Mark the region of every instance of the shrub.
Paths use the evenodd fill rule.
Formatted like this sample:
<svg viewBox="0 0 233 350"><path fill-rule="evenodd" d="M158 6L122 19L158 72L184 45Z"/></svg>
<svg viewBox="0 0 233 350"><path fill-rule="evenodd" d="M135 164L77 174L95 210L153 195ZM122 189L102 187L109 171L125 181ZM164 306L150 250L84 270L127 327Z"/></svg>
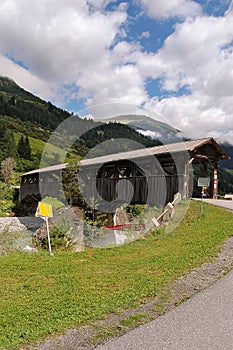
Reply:
<svg viewBox="0 0 233 350"><path fill-rule="evenodd" d="M74 229L72 224L68 218L64 216L60 218L59 222L58 222L51 227L49 228L51 248L54 250L69 250L72 248L73 244L72 236L73 230ZM35 242L38 246L38 242L42 248L47 250L48 248L48 242L47 231L44 223L43 231L43 233L40 237L36 237Z"/></svg>
<svg viewBox="0 0 233 350"><path fill-rule="evenodd" d="M16 216L33 216L35 215L38 204L38 203L41 199L41 197L38 193L38 195L27 195L21 202L17 201L14 206L13 208L13 212L14 210Z"/></svg>
<svg viewBox="0 0 233 350"><path fill-rule="evenodd" d="M140 215L144 210L146 206L145 204L136 204L134 205L127 205L125 209L127 213L131 214L134 217L136 217Z"/></svg>

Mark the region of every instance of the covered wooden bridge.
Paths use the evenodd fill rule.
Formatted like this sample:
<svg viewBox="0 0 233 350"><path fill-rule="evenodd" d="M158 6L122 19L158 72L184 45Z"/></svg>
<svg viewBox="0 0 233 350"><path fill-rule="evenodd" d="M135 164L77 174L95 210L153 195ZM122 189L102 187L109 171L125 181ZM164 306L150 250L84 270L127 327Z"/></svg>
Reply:
<svg viewBox="0 0 233 350"><path fill-rule="evenodd" d="M213 138L206 138L196 140L181 142L136 150L87 159L83 159L80 163L79 176L82 184L84 200L88 197L95 197L97 201L103 201L107 203L125 202L133 204L137 203L142 204L146 203L159 206L164 205L172 199L175 193L179 192L183 198L188 198L192 196L200 196L201 190L197 185L197 181L198 177L210 177L210 186L208 190L209 196L216 198L218 193L217 164L220 159L230 159L224 151ZM62 191L62 171L66 168L66 164L60 164L28 172L22 175L20 191L20 200L24 199L27 195L40 194L42 198L47 195L59 198Z"/></svg>

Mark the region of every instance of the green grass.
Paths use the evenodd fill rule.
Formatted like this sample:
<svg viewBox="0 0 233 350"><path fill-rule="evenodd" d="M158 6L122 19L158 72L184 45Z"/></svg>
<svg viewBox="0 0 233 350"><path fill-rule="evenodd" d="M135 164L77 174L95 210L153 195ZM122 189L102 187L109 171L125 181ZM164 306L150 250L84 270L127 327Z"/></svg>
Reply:
<svg viewBox="0 0 233 350"><path fill-rule="evenodd" d="M52 205L52 207L54 211L59 208L64 206L64 203L63 203L56 198L54 197L49 197L47 196L43 198L42 201L42 202Z"/></svg>
<svg viewBox="0 0 233 350"><path fill-rule="evenodd" d="M29 137L29 140L32 152L34 154L38 152L42 154L47 143L39 139L33 138L34 137ZM49 144L48 148L49 152L48 154L48 158L53 158L54 155L57 155L57 158L59 155L59 159L62 159L66 156L66 151L63 149L58 147L51 144ZM14 133L14 137L17 145L21 136L21 134L19 133ZM59 160L58 159L58 164L59 162Z"/></svg>
<svg viewBox="0 0 233 350"><path fill-rule="evenodd" d="M125 329L129 328L133 328L137 326L138 326L143 323L144 319L148 318L146 314L134 314L136 315L132 315L127 318L124 319L120 321L121 326Z"/></svg>
<svg viewBox="0 0 233 350"><path fill-rule="evenodd" d="M134 328L148 321L148 315L146 314L140 314L142 313L138 314L131 315L124 319L120 320L119 324L118 326L114 326L106 325L105 326L101 325L94 325L95 331L96 329L95 335L91 337L91 341L95 342L99 342L100 341L105 340L109 337L120 335L122 331L126 332L126 330Z"/></svg>
<svg viewBox="0 0 233 350"><path fill-rule="evenodd" d="M225 171L230 174L233 175L233 169L224 168Z"/></svg>
<svg viewBox="0 0 233 350"><path fill-rule="evenodd" d="M63 252L51 257L47 253L27 254L12 253L8 255L0 257L1 270L0 277L0 349L16 349L21 345L62 332L69 327L74 327L103 317L107 313L116 312L121 308L126 308L161 294L166 287L177 278L191 269L216 256L220 246L226 238L232 235L233 220L232 213L204 203L204 215L200 217L200 203L192 201L190 207L182 223L177 229L170 233L163 231L148 235L147 239L142 239L121 247L109 249L97 249L89 250L79 253Z"/></svg>

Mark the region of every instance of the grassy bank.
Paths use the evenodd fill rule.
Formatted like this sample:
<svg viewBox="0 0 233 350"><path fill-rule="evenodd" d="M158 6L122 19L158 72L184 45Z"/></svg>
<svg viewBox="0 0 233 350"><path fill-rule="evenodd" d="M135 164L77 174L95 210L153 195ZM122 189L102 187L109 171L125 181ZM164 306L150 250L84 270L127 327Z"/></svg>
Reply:
<svg viewBox="0 0 233 350"><path fill-rule="evenodd" d="M79 253L58 253L52 258L46 253L28 254L11 254L0 257L1 270L0 275L0 349L16 349L21 345L61 332L68 327L74 327L94 319L101 318L107 313L116 311L120 308L132 306L138 302L157 296L170 283L189 270L216 256L219 247L227 237L231 236L233 231L232 224L233 220L232 213L210 205L205 204L203 217L199 217L200 203L192 201L190 207L181 225L170 234L162 230L125 246L104 250L97 249L89 250Z"/></svg>

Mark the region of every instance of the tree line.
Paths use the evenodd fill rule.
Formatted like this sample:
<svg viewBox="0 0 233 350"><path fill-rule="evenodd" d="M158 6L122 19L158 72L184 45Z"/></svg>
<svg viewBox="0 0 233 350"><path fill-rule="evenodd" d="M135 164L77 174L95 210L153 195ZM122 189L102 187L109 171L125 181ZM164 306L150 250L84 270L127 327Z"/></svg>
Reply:
<svg viewBox="0 0 233 350"><path fill-rule="evenodd" d="M30 147L29 137L26 135L21 135L19 140L17 144L12 130L8 128L3 124L0 124L0 162L7 158L13 158L16 162L16 167L17 167L19 171L24 170L21 163L25 163L26 165L25 161L29 161L29 162L33 160L32 156L31 145Z"/></svg>
<svg viewBox="0 0 233 350"><path fill-rule="evenodd" d="M24 121L30 121L34 123L37 123L42 126L49 128L50 130L54 130L59 124L71 115L67 112L54 106L49 102L40 103L33 101L24 100L14 95L10 97L6 98L0 95L0 115L6 115L12 117L16 117Z"/></svg>

